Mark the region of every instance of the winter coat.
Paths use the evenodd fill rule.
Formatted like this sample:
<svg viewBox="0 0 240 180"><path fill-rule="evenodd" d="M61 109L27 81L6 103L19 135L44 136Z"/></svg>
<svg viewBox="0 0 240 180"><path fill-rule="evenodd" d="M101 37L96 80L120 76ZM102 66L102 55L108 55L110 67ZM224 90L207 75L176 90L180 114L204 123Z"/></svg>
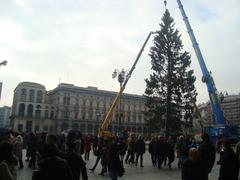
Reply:
<svg viewBox="0 0 240 180"><path fill-rule="evenodd" d="M149 146L148 150L149 148L149 153L152 154L156 154L156 144L157 144L155 140L152 140L149 144Z"/></svg>
<svg viewBox="0 0 240 180"><path fill-rule="evenodd" d="M192 161L192 160L188 158L186 161L184 161L182 169L182 180L204 180L203 175L201 171L200 165L198 161Z"/></svg>
<svg viewBox="0 0 240 180"><path fill-rule="evenodd" d="M186 139L182 139L178 141L177 146L177 150L179 155L182 156L188 157L189 147L188 143Z"/></svg>
<svg viewBox="0 0 240 180"><path fill-rule="evenodd" d="M131 152L135 153L135 141L134 140L130 140L128 143L128 145L127 150Z"/></svg>
<svg viewBox="0 0 240 180"><path fill-rule="evenodd" d="M80 176L80 172L81 172L83 180L87 180L88 179L86 167L86 163L85 163L80 155L75 152L68 152L65 154L65 158L73 174L74 178L74 180L79 180Z"/></svg>
<svg viewBox="0 0 240 180"><path fill-rule="evenodd" d="M210 173L214 164L215 160L215 147L211 144L210 140L209 142L204 142L204 143L200 145L198 150L199 156L198 160L202 169L203 169L203 173L206 175Z"/></svg>
<svg viewBox="0 0 240 180"><path fill-rule="evenodd" d="M239 163L237 157L232 149L233 148L228 148L226 149L225 149L221 157L220 163L219 180L238 180L239 170Z"/></svg>
<svg viewBox="0 0 240 180"><path fill-rule="evenodd" d="M34 172L33 175L32 180L70 180L74 180L73 174L72 173L66 161L63 159L59 157L56 156L50 157L45 158L38 163L40 169L39 170Z"/></svg>
<svg viewBox="0 0 240 180"><path fill-rule="evenodd" d="M21 161L22 159L22 154L23 146L23 142L17 141L16 141L14 145L14 153Z"/></svg>
<svg viewBox="0 0 240 180"><path fill-rule="evenodd" d="M137 154L144 154L145 152L145 144L144 140L140 139L136 141L135 144L135 150Z"/></svg>
<svg viewBox="0 0 240 180"><path fill-rule="evenodd" d="M166 156L170 158L170 159L174 159L175 157L174 150L174 146L172 144L168 143L166 143Z"/></svg>
<svg viewBox="0 0 240 180"><path fill-rule="evenodd" d="M118 157L113 158L115 159L109 159L107 164L109 172L112 173L120 174L125 172L124 171L124 170L122 165L120 161L120 158Z"/></svg>
<svg viewBox="0 0 240 180"><path fill-rule="evenodd" d="M158 140L156 144L156 155L159 157L166 157L167 155L167 150L166 143L162 141Z"/></svg>
<svg viewBox="0 0 240 180"><path fill-rule="evenodd" d="M90 151L91 149L91 137L89 136L88 135L85 139L85 149L86 151Z"/></svg>
<svg viewBox="0 0 240 180"><path fill-rule="evenodd" d="M118 146L119 146L119 153L120 155L124 155L126 152L127 148L127 144L123 141L121 141Z"/></svg>

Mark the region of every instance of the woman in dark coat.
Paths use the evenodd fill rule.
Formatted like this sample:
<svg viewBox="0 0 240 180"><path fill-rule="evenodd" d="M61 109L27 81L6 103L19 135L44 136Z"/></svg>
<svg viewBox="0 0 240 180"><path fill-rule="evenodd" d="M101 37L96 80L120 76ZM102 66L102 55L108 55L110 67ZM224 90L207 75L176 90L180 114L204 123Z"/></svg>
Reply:
<svg viewBox="0 0 240 180"><path fill-rule="evenodd" d="M224 141L222 144L224 150L219 163L220 164L219 179L220 180L238 180L239 172L239 163L236 155L231 147L231 145L229 141Z"/></svg>
<svg viewBox="0 0 240 180"><path fill-rule="evenodd" d="M111 178L111 180L117 180L118 178L118 176L122 176L124 172L124 169L121 162L120 163L119 152L118 145L116 143L112 143L110 146L108 153L107 162L108 169L109 173L109 175Z"/></svg>

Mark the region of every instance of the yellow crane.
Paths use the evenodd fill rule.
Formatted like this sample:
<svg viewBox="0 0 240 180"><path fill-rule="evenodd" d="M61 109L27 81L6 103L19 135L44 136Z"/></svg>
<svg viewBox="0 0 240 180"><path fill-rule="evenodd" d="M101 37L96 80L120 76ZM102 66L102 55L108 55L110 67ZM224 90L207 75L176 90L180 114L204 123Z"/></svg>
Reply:
<svg viewBox="0 0 240 180"><path fill-rule="evenodd" d="M100 127L98 132L98 136L103 137L108 137L112 136L111 132L109 130L108 132L108 127L112 118L112 117L117 105L118 105L120 98L121 97L126 86L132 74L134 69L135 69L137 63L145 47L152 34L154 34L155 33L151 31L148 35L134 62L134 64L133 64L122 85L120 88L120 90L114 100L107 114Z"/></svg>

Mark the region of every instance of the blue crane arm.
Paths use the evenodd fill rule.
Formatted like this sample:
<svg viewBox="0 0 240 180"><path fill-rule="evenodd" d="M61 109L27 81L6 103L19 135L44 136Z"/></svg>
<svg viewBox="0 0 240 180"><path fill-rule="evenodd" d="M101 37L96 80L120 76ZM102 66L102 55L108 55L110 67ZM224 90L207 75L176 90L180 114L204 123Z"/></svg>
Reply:
<svg viewBox="0 0 240 180"><path fill-rule="evenodd" d="M213 125L218 125L222 127L225 127L225 120L221 107L220 101L218 97L218 92L215 85L213 78L207 68L200 49L192 29L189 21L187 17L182 4L180 0L177 0L179 7L181 13L189 35L194 49L196 55L201 68L202 74L203 74L202 81L206 83L210 100L212 109L214 115L213 120Z"/></svg>

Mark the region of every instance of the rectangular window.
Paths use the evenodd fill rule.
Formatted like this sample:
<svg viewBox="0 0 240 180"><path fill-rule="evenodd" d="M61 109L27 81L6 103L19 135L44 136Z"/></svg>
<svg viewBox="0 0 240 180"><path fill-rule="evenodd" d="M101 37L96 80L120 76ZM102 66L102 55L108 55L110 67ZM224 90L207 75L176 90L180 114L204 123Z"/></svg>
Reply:
<svg viewBox="0 0 240 180"><path fill-rule="evenodd" d="M39 126L37 124L35 127L35 131L38 132L39 130Z"/></svg>
<svg viewBox="0 0 240 180"><path fill-rule="evenodd" d="M43 128L44 132L47 132L48 130L48 126L46 125L45 124Z"/></svg>
<svg viewBox="0 0 240 180"><path fill-rule="evenodd" d="M45 118L48 118L49 117L48 112L48 110L45 110Z"/></svg>
<svg viewBox="0 0 240 180"><path fill-rule="evenodd" d="M22 124L18 124L18 131L21 132L23 131L23 125Z"/></svg>

